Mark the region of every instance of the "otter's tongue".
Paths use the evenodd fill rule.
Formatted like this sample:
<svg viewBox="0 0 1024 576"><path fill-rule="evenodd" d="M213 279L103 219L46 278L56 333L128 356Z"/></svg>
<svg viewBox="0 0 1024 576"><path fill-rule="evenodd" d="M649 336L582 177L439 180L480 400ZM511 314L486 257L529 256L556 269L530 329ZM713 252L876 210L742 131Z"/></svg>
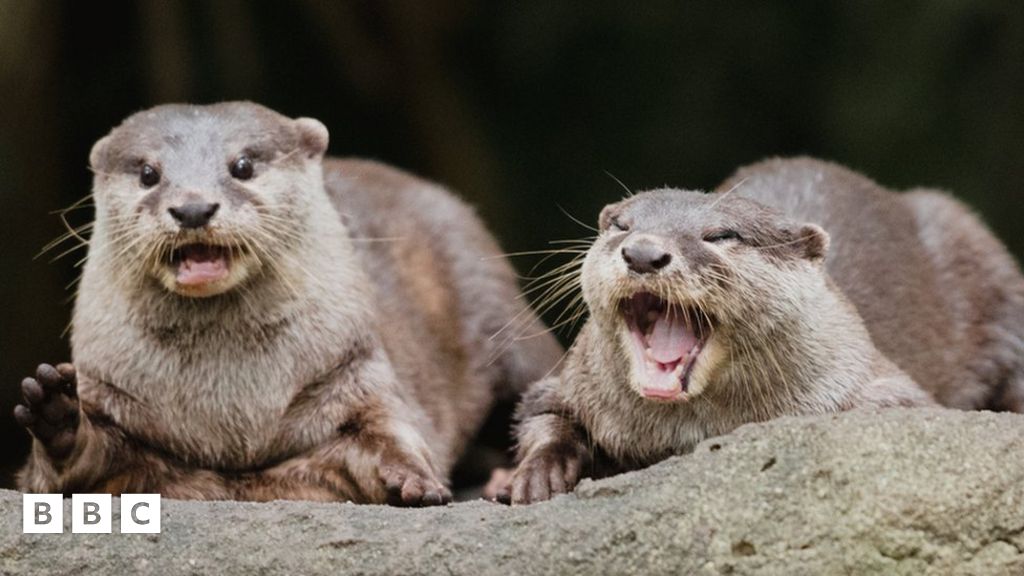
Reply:
<svg viewBox="0 0 1024 576"><path fill-rule="evenodd" d="M176 280L179 285L193 286L214 282L228 276L228 264L227 253L224 247L196 244L186 246L180 249L178 254L179 264L177 269Z"/></svg>
<svg viewBox="0 0 1024 576"><path fill-rule="evenodd" d="M670 400L680 397L686 390L688 373L692 366L700 347L700 341L697 335L687 324L684 314L677 310L649 310L646 317L648 322L643 328L643 333L638 325L633 328L634 342L644 378L643 393L646 397L659 399Z"/></svg>
<svg viewBox="0 0 1024 576"><path fill-rule="evenodd" d="M654 323L647 340L647 344L651 359L661 364L674 364L686 356L698 342L697 336L687 326L682 314L674 314L670 312L660 314Z"/></svg>
<svg viewBox="0 0 1024 576"><path fill-rule="evenodd" d="M634 358L633 369L643 396L663 400L674 400L686 396L690 374L703 348L706 326L701 323L696 310L669 303L652 293L639 292L621 302L621 309L626 327L629 333L628 342Z"/></svg>

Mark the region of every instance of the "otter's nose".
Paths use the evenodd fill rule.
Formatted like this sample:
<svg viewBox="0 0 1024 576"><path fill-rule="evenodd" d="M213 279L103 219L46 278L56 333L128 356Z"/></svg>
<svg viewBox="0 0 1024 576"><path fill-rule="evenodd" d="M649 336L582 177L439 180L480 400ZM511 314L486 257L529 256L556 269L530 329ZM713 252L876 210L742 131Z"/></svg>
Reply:
<svg viewBox="0 0 1024 576"><path fill-rule="evenodd" d="M200 228L207 225L219 208L219 203L188 203L181 206L168 208L168 211L171 215L179 224L182 228L189 229Z"/></svg>
<svg viewBox="0 0 1024 576"><path fill-rule="evenodd" d="M621 251L622 257L631 271L642 274L653 273L668 265L671 261L671 255L654 244L645 242L623 247Z"/></svg>

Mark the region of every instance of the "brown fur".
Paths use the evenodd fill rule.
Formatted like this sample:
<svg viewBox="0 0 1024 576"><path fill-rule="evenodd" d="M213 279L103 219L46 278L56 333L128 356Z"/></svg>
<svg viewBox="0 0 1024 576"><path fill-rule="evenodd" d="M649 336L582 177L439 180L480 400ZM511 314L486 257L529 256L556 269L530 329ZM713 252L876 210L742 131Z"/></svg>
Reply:
<svg viewBox="0 0 1024 576"><path fill-rule="evenodd" d="M21 489L32 491L162 492L167 497L263 500L283 498L434 505L447 499L448 474L497 397L513 395L552 368L561 351L550 335L525 341L490 337L506 324L537 331L542 326L519 297L514 274L471 209L442 188L372 161L323 159L328 132L316 120L287 118L252 103L229 103L210 106L163 106L132 116L93 147L97 219L75 309L71 344L78 375L58 380L42 367L18 416L37 437L31 459L19 478ZM152 247L184 237L202 240L215 233L238 241L241 252L220 292L196 297L174 293L165 260L151 258ZM170 204L198 200L222 204L208 230L180 232L164 212ZM81 426L55 419L51 435L47 413L78 394L82 401ZM243 182L229 176L227 166L242 152L254 160L256 177ZM143 162L159 166L164 176L158 185L140 190L138 173ZM60 443L68 430L75 434L71 454L52 448Z"/></svg>
<svg viewBox="0 0 1024 576"><path fill-rule="evenodd" d="M570 350L561 375L535 383L520 407L518 467L497 497L513 503L530 503L573 488L581 475L598 475L645 466L671 455L687 452L703 439L728 432L745 423L788 415L828 413L860 407L925 406L935 402L876 348L856 311L824 270L829 249L829 235L819 227L736 195L713 195L676 190L658 190L639 194L604 209L600 221L601 231L581 265L582 288L590 316ZM637 369L620 303L641 291L653 293L665 301L696 310L710 319L710 331L681 396L669 402L650 399L643 394L645 373ZM641 273L629 268L625 250L651 244L672 258L658 271ZM741 237L722 241L708 240L721 231L737 232Z"/></svg>
<svg viewBox="0 0 1024 576"><path fill-rule="evenodd" d="M722 191L736 188L734 193L777 208L790 217L818 223L830 233L833 246L826 263L828 272L857 308L878 348L914 378L943 405L955 408L1024 411L1024 278L1010 254L975 215L948 194L919 188L902 194L889 191L864 176L835 164L807 158L767 160L739 170L718 188Z"/></svg>

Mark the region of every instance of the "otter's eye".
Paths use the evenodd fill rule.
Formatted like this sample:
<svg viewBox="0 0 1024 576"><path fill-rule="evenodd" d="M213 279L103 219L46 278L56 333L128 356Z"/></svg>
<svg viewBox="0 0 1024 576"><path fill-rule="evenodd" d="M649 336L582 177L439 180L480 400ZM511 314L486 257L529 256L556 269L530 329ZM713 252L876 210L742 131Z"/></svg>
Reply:
<svg viewBox="0 0 1024 576"><path fill-rule="evenodd" d="M142 166L140 173L140 184L146 188L151 188L160 182L161 177L159 171L149 164L146 164Z"/></svg>
<svg viewBox="0 0 1024 576"><path fill-rule="evenodd" d="M734 230L726 230L720 230L706 234L703 238L704 242L715 243L731 240L743 240L740 234Z"/></svg>
<svg viewBox="0 0 1024 576"><path fill-rule="evenodd" d="M610 219L609 225L609 229L616 231L629 231L629 225L624 223L617 216Z"/></svg>
<svg viewBox="0 0 1024 576"><path fill-rule="evenodd" d="M231 176L239 180L247 180L253 177L254 170L252 161L246 156L241 156L233 161L230 166L229 169Z"/></svg>

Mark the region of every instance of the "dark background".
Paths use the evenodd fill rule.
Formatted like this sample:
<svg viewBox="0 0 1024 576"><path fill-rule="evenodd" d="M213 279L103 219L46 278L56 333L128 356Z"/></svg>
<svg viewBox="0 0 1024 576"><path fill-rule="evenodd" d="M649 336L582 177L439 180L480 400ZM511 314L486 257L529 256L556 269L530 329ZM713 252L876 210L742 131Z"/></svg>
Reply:
<svg viewBox="0 0 1024 576"><path fill-rule="evenodd" d="M33 256L63 229L54 212L89 193L87 154L92 143L130 113L161 102L252 99L292 116L316 116L331 129L331 154L374 157L447 184L475 205L509 251L544 249L548 241L589 235L559 208L591 224L600 208L624 193L606 170L634 189L659 186L711 188L737 167L770 155L812 154L845 163L895 188L924 185L949 189L976 208L1018 256L1024 253L1024 235L1018 225L1024 207L1024 11L1016 1L872 2L686 2L654 0L617 3L544 0L520 2L427 1L319 2L170 1L108 2L0 0L0 315L0 385L1 483L23 457L28 438L9 418L21 378L42 361L55 362L70 357L62 333L71 312L64 286L75 278L81 251L53 263ZM534 261L524 257L514 262L525 272ZM81 224L91 217L85 209L71 220Z"/></svg>

